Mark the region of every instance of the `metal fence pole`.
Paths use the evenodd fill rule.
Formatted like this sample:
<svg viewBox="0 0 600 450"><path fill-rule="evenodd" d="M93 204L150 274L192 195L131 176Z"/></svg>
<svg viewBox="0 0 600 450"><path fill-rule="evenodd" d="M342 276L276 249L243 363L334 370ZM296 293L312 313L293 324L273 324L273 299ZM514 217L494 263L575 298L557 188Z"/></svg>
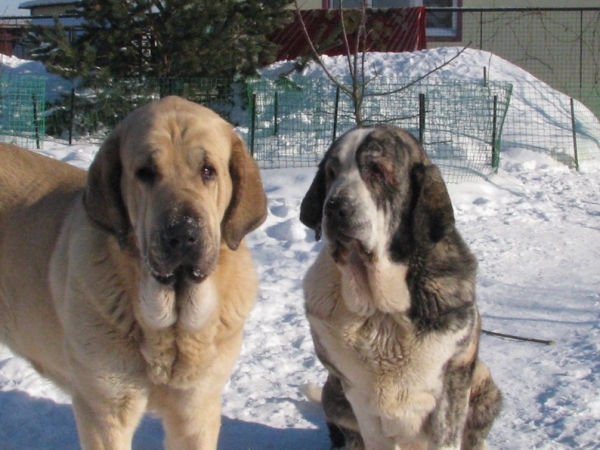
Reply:
<svg viewBox="0 0 600 450"><path fill-rule="evenodd" d="M36 148L40 150L40 136L38 119L38 115L37 100L35 95L32 95L33 109L33 115L35 134L36 144Z"/></svg>
<svg viewBox="0 0 600 450"><path fill-rule="evenodd" d="M582 96L583 80L583 66L584 62L583 53L583 11L580 11L580 25L579 48L579 93L580 97Z"/></svg>
<svg viewBox="0 0 600 450"><path fill-rule="evenodd" d="M74 121L74 113L75 93L75 89L71 89L70 102L70 110L69 125L68 134L69 138L68 139L69 145L72 145L72 140Z"/></svg>
<svg viewBox="0 0 600 450"><path fill-rule="evenodd" d="M573 139L573 146L575 166L576 170L579 171L578 151L577 142L577 138L576 121L574 105L574 100L571 96L570 100L571 116L572 133Z"/></svg>
<svg viewBox="0 0 600 450"><path fill-rule="evenodd" d="M334 112L333 133L333 137L332 141L335 141L337 136L338 115L339 107L340 86L336 86L335 100L334 107Z"/></svg>
<svg viewBox="0 0 600 450"><path fill-rule="evenodd" d="M275 92L274 97L274 131L273 135L276 136L278 133L278 92Z"/></svg>
<svg viewBox="0 0 600 450"><path fill-rule="evenodd" d="M496 94L493 98L493 116L492 139L492 166L496 174L499 167L499 152L497 146L497 109L498 97Z"/></svg>
<svg viewBox="0 0 600 450"><path fill-rule="evenodd" d="M425 124L425 113L426 115L425 106L425 94L421 93L419 95L419 141L422 145L424 140Z"/></svg>
<svg viewBox="0 0 600 450"><path fill-rule="evenodd" d="M483 11L480 11L479 14L479 50L483 50Z"/></svg>
<svg viewBox="0 0 600 450"><path fill-rule="evenodd" d="M255 141L256 119L256 94L252 94L251 109L251 126L250 133L251 131L250 148L250 152L253 157L254 157L255 150L254 152Z"/></svg>

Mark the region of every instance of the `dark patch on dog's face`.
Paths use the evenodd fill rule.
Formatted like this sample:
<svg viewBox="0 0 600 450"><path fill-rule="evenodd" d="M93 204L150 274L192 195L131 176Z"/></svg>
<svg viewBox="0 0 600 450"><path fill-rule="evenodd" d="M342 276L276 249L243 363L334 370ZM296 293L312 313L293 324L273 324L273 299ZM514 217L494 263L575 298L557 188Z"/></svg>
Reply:
<svg viewBox="0 0 600 450"><path fill-rule="evenodd" d="M408 172L408 168L412 161L412 155L406 142L402 140L398 134L388 127L379 127L370 133L356 151L356 162L362 178L369 188L373 199L378 208L394 215L393 211L402 208L402 203L406 200L410 180L405 176Z"/></svg>

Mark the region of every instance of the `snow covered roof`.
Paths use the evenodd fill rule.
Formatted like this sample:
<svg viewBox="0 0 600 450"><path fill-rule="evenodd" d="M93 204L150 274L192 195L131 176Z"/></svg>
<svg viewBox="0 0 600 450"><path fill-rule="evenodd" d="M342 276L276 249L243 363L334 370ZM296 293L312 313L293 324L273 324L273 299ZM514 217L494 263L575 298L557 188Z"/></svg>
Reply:
<svg viewBox="0 0 600 450"><path fill-rule="evenodd" d="M20 4L18 9L31 9L39 7L52 6L63 5L67 5L74 4L79 2L79 0L32 0Z"/></svg>

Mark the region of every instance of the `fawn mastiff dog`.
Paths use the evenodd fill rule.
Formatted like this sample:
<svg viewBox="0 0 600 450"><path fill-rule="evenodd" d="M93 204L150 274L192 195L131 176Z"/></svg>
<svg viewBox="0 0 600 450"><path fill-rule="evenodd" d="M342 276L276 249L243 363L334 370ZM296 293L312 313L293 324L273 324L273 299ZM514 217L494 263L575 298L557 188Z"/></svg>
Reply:
<svg viewBox="0 0 600 450"><path fill-rule="evenodd" d="M327 152L301 205L301 222L324 237L325 244L305 278L304 287L307 314L317 354L330 374L320 395L334 448L381 450L405 449L483 449L488 432L500 408L501 395L484 363L479 360L480 318L475 301L476 261L456 229L451 201L438 168L430 162L421 145L406 131L389 125L351 130L336 141Z"/></svg>
<svg viewBox="0 0 600 450"><path fill-rule="evenodd" d="M266 217L266 199L257 166L232 127L210 110L177 97L168 97L136 109L108 136L87 172L12 145L0 144L0 341L27 360L41 374L71 393L80 441L83 449L128 449L139 421L146 409L154 410L163 418L168 449L216 449L220 423L221 393L240 350L244 322L255 301L258 280L243 236L258 227Z"/></svg>

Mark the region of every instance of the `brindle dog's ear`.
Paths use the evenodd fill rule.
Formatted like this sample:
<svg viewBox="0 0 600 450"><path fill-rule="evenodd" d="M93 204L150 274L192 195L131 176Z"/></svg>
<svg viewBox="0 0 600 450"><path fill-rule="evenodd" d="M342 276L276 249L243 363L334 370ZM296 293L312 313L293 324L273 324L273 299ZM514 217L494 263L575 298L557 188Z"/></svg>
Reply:
<svg viewBox="0 0 600 450"><path fill-rule="evenodd" d="M451 232L455 224L452 203L439 169L434 165L425 165L418 163L413 166L411 174L413 186L414 203L413 216L413 229L417 240L426 239L435 244Z"/></svg>
<svg viewBox="0 0 600 450"><path fill-rule="evenodd" d="M108 137L99 150L88 171L88 180L84 195L84 208L89 218L95 223L117 237L120 247L125 247L130 228L130 224L127 212L121 193L121 177L122 169L119 148L119 133L120 127L118 127Z"/></svg>
<svg viewBox="0 0 600 450"><path fill-rule="evenodd" d="M230 249L236 250L245 235L259 227L267 217L267 201L258 166L239 137L232 130L232 152L229 167L233 188L231 200L221 224L222 236Z"/></svg>
<svg viewBox="0 0 600 450"><path fill-rule="evenodd" d="M321 235L321 226L324 203L326 196L326 179L323 161L319 166L319 168L314 179L301 204L300 217L300 221L306 226L314 230L315 232L315 239L319 242Z"/></svg>

